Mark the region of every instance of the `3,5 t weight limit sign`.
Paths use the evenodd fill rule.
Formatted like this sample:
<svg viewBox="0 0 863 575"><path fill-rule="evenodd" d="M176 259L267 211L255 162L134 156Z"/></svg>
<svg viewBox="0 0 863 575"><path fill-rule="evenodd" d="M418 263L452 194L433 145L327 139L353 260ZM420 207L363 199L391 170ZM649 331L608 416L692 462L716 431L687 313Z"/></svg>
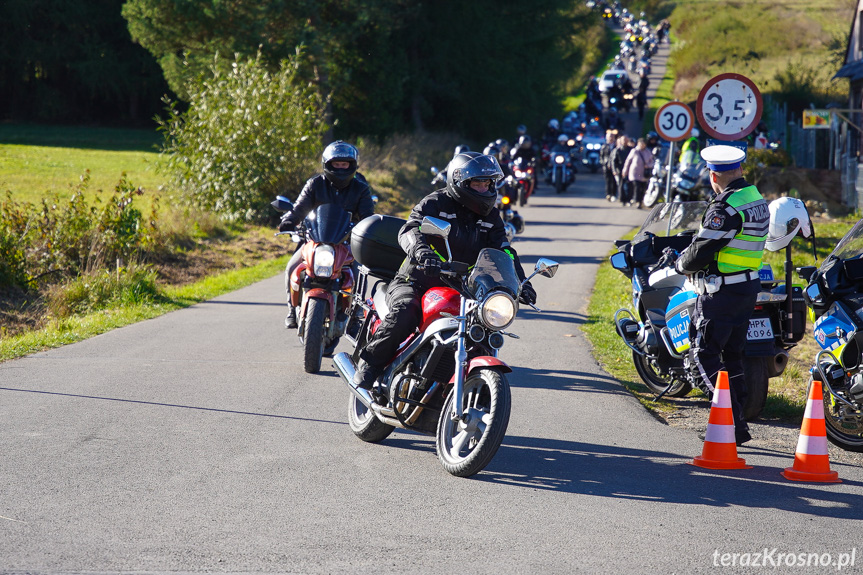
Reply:
<svg viewBox="0 0 863 575"><path fill-rule="evenodd" d="M679 141L689 137L692 128L694 124L694 116L692 111L687 105L680 102L669 102L664 105L658 110L654 119L654 127L660 137L668 141Z"/></svg>
<svg viewBox="0 0 863 575"><path fill-rule="evenodd" d="M696 112L700 126L712 137L721 140L739 140L746 136L755 128L762 114L762 100L760 92L753 82L748 78L739 74L725 73L712 78L703 86L697 99Z"/></svg>

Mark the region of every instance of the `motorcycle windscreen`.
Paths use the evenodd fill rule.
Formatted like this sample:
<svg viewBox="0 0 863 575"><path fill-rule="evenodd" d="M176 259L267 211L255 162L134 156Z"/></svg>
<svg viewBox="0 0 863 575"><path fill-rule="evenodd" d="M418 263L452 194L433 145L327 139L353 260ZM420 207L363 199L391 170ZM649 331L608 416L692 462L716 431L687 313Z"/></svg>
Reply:
<svg viewBox="0 0 863 575"><path fill-rule="evenodd" d="M317 243L339 243L346 237L349 229L351 218L351 214L336 204L325 204L318 207L307 216L305 223L312 240Z"/></svg>
<svg viewBox="0 0 863 575"><path fill-rule="evenodd" d="M861 219L850 231L846 233L831 253L829 257L822 263L822 267L833 257L844 260L850 260L858 258L863 254L863 219Z"/></svg>
<svg viewBox="0 0 863 575"><path fill-rule="evenodd" d="M479 254L475 265L465 284L466 288L475 299L480 300L492 291L506 290L513 297L517 296L520 282L515 267L513 259L503 251L486 247Z"/></svg>
<svg viewBox="0 0 863 575"><path fill-rule="evenodd" d="M633 244L648 235L663 237L671 237L686 231L698 231L701 224L702 217L709 203L702 201L694 201L692 202L674 202L657 204L650 212L633 240Z"/></svg>

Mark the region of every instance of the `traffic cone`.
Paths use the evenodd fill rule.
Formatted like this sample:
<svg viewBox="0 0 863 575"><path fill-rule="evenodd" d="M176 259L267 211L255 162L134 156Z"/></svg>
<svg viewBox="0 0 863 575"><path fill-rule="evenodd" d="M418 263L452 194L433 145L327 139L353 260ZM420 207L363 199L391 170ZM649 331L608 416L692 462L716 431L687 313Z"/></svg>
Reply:
<svg viewBox="0 0 863 575"><path fill-rule="evenodd" d="M813 381L810 389L800 434L797 445L793 467L787 468L781 474L787 479L797 481L839 483L838 472L830 470L824 414L823 392L821 382Z"/></svg>
<svg viewBox="0 0 863 575"><path fill-rule="evenodd" d="M691 464L704 468L721 470L730 469L746 469L752 467L746 465L745 460L737 456L735 432L732 410L728 375L726 371L720 371L717 378L717 384L715 388L705 438L702 455L693 459Z"/></svg>

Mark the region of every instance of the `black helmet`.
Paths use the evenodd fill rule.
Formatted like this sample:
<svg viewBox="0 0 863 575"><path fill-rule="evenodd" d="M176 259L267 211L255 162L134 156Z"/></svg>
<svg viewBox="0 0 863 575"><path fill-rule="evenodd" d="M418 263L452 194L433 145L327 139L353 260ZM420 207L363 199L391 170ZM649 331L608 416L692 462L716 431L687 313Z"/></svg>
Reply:
<svg viewBox="0 0 863 575"><path fill-rule="evenodd" d="M457 145L454 150L453 157L461 153L467 152L471 151L469 147L465 145Z"/></svg>
<svg viewBox="0 0 863 575"><path fill-rule="evenodd" d="M645 139L648 146L653 147L657 145L659 141L659 137L658 133L654 131L651 131L646 134Z"/></svg>
<svg viewBox="0 0 863 575"><path fill-rule="evenodd" d="M335 187L340 189L348 186L356 173L359 156L357 148L350 144L341 140L338 140L328 145L325 149L322 156L322 165L324 173L326 179L330 181ZM339 169L333 168L331 162L334 161L346 161L350 163L349 168Z"/></svg>
<svg viewBox="0 0 863 575"><path fill-rule="evenodd" d="M467 152L458 155L452 159L448 166L447 181L447 194L462 205L482 216L488 215L494 208L497 196L494 186L490 185L486 191L482 192L470 187L470 180L476 178L490 179L496 182L503 178L503 173L497 161L494 157L473 152Z"/></svg>
<svg viewBox="0 0 863 575"><path fill-rule="evenodd" d="M501 153L508 154L510 147L510 145L508 141L502 138L498 138L495 142L496 146L500 149Z"/></svg>
<svg viewBox="0 0 863 575"><path fill-rule="evenodd" d="M527 133L527 129L525 125L523 124L519 124L521 125L518 125L516 130L518 135L521 136L526 134Z"/></svg>
<svg viewBox="0 0 863 575"><path fill-rule="evenodd" d="M520 136L517 144L519 148L531 148L532 144L531 136L525 134L525 135Z"/></svg>

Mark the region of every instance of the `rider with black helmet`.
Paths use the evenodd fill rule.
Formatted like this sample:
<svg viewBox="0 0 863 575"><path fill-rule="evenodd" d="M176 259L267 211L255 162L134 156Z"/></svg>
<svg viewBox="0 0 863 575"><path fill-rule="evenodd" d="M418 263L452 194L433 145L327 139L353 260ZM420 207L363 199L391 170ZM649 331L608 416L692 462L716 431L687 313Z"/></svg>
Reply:
<svg viewBox="0 0 863 575"><path fill-rule="evenodd" d="M357 170L359 155L357 148L346 142L339 140L328 145L323 152L321 162L323 173L316 175L308 180L299 195L292 211L282 216L278 230L282 232L291 231L316 207L326 204L337 204L352 214L353 220L357 222L374 213L374 204L369 186L364 177ZM297 324L294 307L290 305L290 275L302 260L300 245L286 267L285 278L288 297L289 312L285 320L286 328L296 328Z"/></svg>
<svg viewBox="0 0 863 575"><path fill-rule="evenodd" d="M521 280L525 277L517 255L507 241L504 225L498 210L494 209L496 200L495 183L504 177L496 158L474 152L458 154L450 163L446 187L430 193L414 207L407 222L399 232L398 242L407 256L394 280L388 285L386 299L390 310L361 354L361 359L353 382L356 387L371 389L374 382L394 355L399 345L419 326L422 318L421 297L429 288L446 286L439 278L442 264L451 256L451 260L473 264L482 248L499 248L512 256ZM442 219L451 224L448 240L452 254L447 254L447 244L438 238L424 235L419 231L424 215ZM528 282L522 290L522 302L535 303L536 293Z"/></svg>

